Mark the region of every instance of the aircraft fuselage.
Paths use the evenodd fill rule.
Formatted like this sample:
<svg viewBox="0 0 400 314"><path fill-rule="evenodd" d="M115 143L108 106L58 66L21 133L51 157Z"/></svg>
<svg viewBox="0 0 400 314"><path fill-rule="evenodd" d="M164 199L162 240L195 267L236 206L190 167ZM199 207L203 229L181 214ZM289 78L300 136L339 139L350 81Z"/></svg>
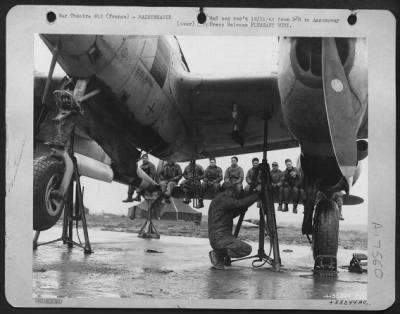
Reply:
<svg viewBox="0 0 400 314"><path fill-rule="evenodd" d="M125 166L133 156L137 156L136 148L140 148L164 160L185 161L198 158L202 152L201 140L193 122L191 104L189 100L190 86L197 86L202 78L191 75L177 41L171 36L57 35L41 35L42 39L51 50L58 46L57 60L66 73L74 79L89 79L89 89L99 88L107 93L100 94L85 103L85 116L78 121L83 130L104 148L114 161L119 159ZM320 66L321 56L313 50L316 43L302 45L302 40L284 37L280 42L279 74L278 78L282 115L289 130L300 143L303 154L326 158L334 157L324 100ZM358 139L367 137L366 112L367 98L366 81L366 59L362 47L366 42L356 39L346 39L338 47L355 98L359 104L357 120ZM263 130L261 127L253 139L261 144L263 139ZM186 83L185 89L180 87Z"/></svg>

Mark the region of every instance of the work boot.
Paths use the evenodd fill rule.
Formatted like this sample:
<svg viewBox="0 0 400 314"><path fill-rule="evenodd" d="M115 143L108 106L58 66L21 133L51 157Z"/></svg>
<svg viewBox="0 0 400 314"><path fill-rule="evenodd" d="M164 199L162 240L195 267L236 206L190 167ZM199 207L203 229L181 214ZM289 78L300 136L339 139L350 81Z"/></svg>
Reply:
<svg viewBox="0 0 400 314"><path fill-rule="evenodd" d="M281 211L286 212L290 211L289 210L288 205L287 203L284 203L284 209Z"/></svg>
<svg viewBox="0 0 400 314"><path fill-rule="evenodd" d="M277 211L283 211L282 206L282 205L280 202L277 209Z"/></svg>
<svg viewBox="0 0 400 314"><path fill-rule="evenodd" d="M141 200L141 195L139 194L137 194L135 198L134 197L133 201L140 202Z"/></svg>
<svg viewBox="0 0 400 314"><path fill-rule="evenodd" d="M127 199L123 200L122 202L126 203L129 202L133 202L134 201L131 195L128 195Z"/></svg>
<svg viewBox="0 0 400 314"><path fill-rule="evenodd" d="M297 204L294 204L293 207L293 213L296 214L297 214Z"/></svg>
<svg viewBox="0 0 400 314"><path fill-rule="evenodd" d="M209 257L212 264L214 268L220 270L224 270L224 261L218 253L214 250L213 250L209 252Z"/></svg>
<svg viewBox="0 0 400 314"><path fill-rule="evenodd" d="M186 204L189 204L190 203L190 199L186 197L185 196L182 202Z"/></svg>
<svg viewBox="0 0 400 314"><path fill-rule="evenodd" d="M229 256L225 256L224 259L224 266L231 266L231 258Z"/></svg>

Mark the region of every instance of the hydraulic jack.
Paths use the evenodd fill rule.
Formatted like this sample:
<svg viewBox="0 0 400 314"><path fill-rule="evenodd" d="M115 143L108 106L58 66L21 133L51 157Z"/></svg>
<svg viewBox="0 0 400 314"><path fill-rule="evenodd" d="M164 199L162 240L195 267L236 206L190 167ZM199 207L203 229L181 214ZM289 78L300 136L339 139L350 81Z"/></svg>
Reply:
<svg viewBox="0 0 400 314"><path fill-rule="evenodd" d="M267 161L267 149L268 127L268 120L269 118L266 114L264 122L264 132L263 155L262 163L253 176L257 179L258 171L261 171L262 176L261 189L260 208L259 212L260 216L259 225L259 244L258 251L256 255L246 257L233 260L231 262L248 259L254 259L252 263L253 267L260 267L267 263L268 263L272 266L274 270L279 271L281 266L281 262L275 213L273 199L271 178L269 165ZM269 254L266 254L264 248L264 242L266 233L269 236L271 247ZM244 212L239 218L234 234L237 237L239 233L245 214ZM273 251L273 258L269 257ZM257 180L253 180L254 183Z"/></svg>
<svg viewBox="0 0 400 314"><path fill-rule="evenodd" d="M157 230L153 223L152 219L153 217L153 205L157 200L160 196L158 192L155 192L150 195L145 194L144 198L145 198L148 204L148 214L145 222L141 228L138 234L138 237L142 238L151 239L160 239L160 235Z"/></svg>

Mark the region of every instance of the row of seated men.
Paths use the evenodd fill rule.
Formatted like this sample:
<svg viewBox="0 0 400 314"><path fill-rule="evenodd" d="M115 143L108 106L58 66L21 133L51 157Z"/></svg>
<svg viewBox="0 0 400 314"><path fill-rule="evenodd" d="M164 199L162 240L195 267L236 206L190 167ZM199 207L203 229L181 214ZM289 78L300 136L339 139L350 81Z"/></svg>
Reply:
<svg viewBox="0 0 400 314"><path fill-rule="evenodd" d="M231 166L226 169L224 175L222 170L216 163L216 158L209 158L210 165L204 170L199 164L191 162L186 166L183 172L179 164L172 161L166 162L158 174L159 183L165 202L169 203L172 192L182 178L181 186L184 193L184 203L190 203L191 196L196 195L198 198L198 208L203 207L203 196L207 189L211 191L210 195L216 195L220 187L221 181L229 182L233 184L236 195L248 194L254 190L261 191L261 171L258 171L257 179L255 174L259 164L259 158L252 158L252 168L249 169L245 178L243 169L238 164L238 158L235 156L231 158ZM301 174L292 164L290 159L285 159L286 169L281 171L277 162L272 162L271 177L272 185L275 199L279 201L278 211L288 211L288 201L293 200L293 212L297 214L297 207L301 194ZM149 161L147 153L142 158L142 162L141 169L155 181L156 175L156 167ZM122 202L127 202L140 201L142 193L141 189L136 189L137 196L133 199L134 187L130 185L128 191L128 197ZM243 181L245 180L247 184L243 190Z"/></svg>

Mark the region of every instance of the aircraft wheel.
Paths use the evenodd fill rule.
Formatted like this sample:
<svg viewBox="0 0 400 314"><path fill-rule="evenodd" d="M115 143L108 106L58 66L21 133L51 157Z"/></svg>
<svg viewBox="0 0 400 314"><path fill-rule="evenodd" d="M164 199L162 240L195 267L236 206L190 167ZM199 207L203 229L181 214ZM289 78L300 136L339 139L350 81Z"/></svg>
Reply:
<svg viewBox="0 0 400 314"><path fill-rule="evenodd" d="M313 223L313 254L315 260L318 255L330 255L336 257L338 249L339 218L339 210L337 204L332 200L323 199L325 200L320 200L316 206L315 211Z"/></svg>
<svg viewBox="0 0 400 314"><path fill-rule="evenodd" d="M33 230L40 231L47 230L56 224L64 208L64 201L56 199L50 197L50 193L58 188L62 180L64 173L64 164L53 157L40 157L34 160L34 174L33 197Z"/></svg>

